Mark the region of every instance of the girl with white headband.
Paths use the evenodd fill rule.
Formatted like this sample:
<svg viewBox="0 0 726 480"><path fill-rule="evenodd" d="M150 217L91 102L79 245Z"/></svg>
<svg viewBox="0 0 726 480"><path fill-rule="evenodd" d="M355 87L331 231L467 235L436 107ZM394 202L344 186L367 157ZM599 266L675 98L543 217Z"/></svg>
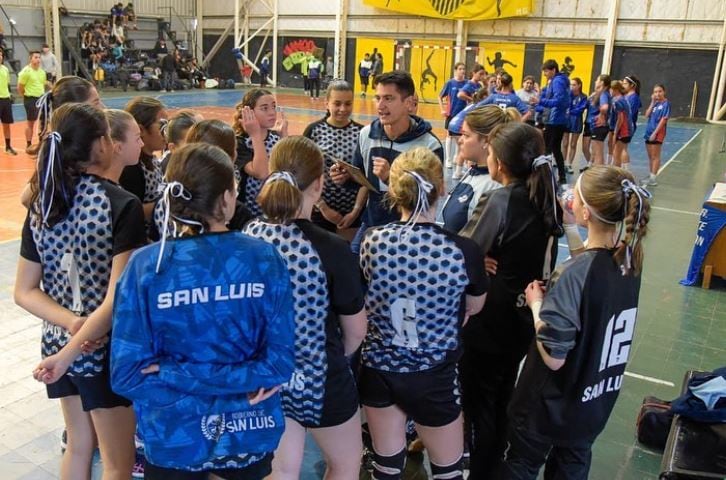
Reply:
<svg viewBox="0 0 726 480"><path fill-rule="evenodd" d="M147 461L144 473L146 480L179 479L207 479L211 473L225 479L261 479L270 474L272 456L285 426L277 389L290 378L293 365L293 322L290 280L284 263L272 246L226 227L235 210L236 191L231 157L217 146L191 142L174 152L169 161L162 199L165 209L165 224L172 222L173 239L163 230L161 241L142 248L131 259L119 281L113 319L111 378L113 390L133 400Z"/></svg>
<svg viewBox="0 0 726 480"><path fill-rule="evenodd" d="M495 127L489 134L488 168L491 178L504 186L481 197L470 220L460 233L476 241L481 252L487 256L487 269L491 277L492 285L484 309L471 320L463 332L464 354L460 364L463 392L463 407L470 435L470 478L492 478L503 453L506 430L506 406L513 390L518 368L533 337L531 314L524 301L523 290L533 280L547 280L556 260L557 248L556 238L561 232L561 210L556 197L556 176L552 156L543 156L544 142L541 133L530 125L513 122Z"/></svg>
<svg viewBox="0 0 726 480"><path fill-rule="evenodd" d="M457 365L461 352L461 330L469 316L481 310L489 284L480 250L473 241L447 231L435 224L436 200L442 196L444 187L442 163L430 149L416 148L400 155L391 167L388 196L391 204L401 212L401 221L373 228L366 233L361 248L360 261L367 284L366 305L370 323L362 353L362 367L359 386L373 445L373 478L381 480L401 479L406 459L406 417L415 421L417 433L428 451L433 478L463 480L463 427L457 369Z"/></svg>
<svg viewBox="0 0 726 480"><path fill-rule="evenodd" d="M509 408L510 423L502 479L536 479L542 465L546 463L545 478L587 479L590 466L592 444L605 426L619 393L632 344L637 312L643 257L642 240L647 230L650 194L635 184L632 174L618 167L594 166L580 176L574 190L573 209L577 224L588 230L586 250L558 267L545 292L540 282L532 282L526 289L527 304L532 310L536 341L532 343Z"/></svg>
<svg viewBox="0 0 726 480"><path fill-rule="evenodd" d="M312 140L300 135L281 139L271 151L270 174L257 199L264 215L245 226L245 233L272 243L285 260L292 280L295 320L295 371L281 391L286 428L273 462L272 480L299 479L307 428L322 450L327 466L326 478L337 479L358 478L362 446L358 396L354 379L347 358L358 349L366 331L366 317L363 301L363 287L355 258L345 240L311 222L313 206L320 201L324 183L324 162L322 153Z"/></svg>
<svg viewBox="0 0 726 480"><path fill-rule="evenodd" d="M50 131L41 145L36 173L31 181L31 205L23 230L15 293L16 303L36 316L44 319L41 351L44 358L33 372L35 379L46 384L49 398L59 398L67 430L67 446L61 462L60 477L64 479L88 479L97 438L106 478L129 478L134 461L134 416L129 400L112 391L109 372L109 351L105 341L93 342L109 334L116 283L132 252L146 242L141 203L132 195L104 177L114 159L115 144L104 112L87 104L69 103L56 109L50 122ZM91 342L93 346L85 349L85 342Z"/></svg>

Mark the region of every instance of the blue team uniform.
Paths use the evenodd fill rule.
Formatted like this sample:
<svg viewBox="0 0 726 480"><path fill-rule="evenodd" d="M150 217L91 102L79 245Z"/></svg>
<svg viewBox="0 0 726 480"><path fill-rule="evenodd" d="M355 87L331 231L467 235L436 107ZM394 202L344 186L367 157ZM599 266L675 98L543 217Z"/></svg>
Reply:
<svg viewBox="0 0 726 480"><path fill-rule="evenodd" d="M485 99L478 103L477 107L491 104L496 105L503 109L512 107L517 109L522 116L529 111L529 106L524 103L514 92L506 93L501 93L497 92L490 95Z"/></svg>
<svg viewBox="0 0 726 480"><path fill-rule="evenodd" d="M467 82L466 80L458 81L452 78L446 82L438 96L442 98L447 96L448 100L448 113L447 117L453 117L465 108L467 104L466 100L459 99L457 95L460 90L465 86Z"/></svg>
<svg viewBox="0 0 726 480"><path fill-rule="evenodd" d="M615 122L612 126L617 139L631 138L633 134L633 126L632 117L630 109L630 104L624 96L621 95L613 98L611 106L612 116L615 120ZM619 119L621 123L619 129L615 131Z"/></svg>
<svg viewBox="0 0 726 480"><path fill-rule="evenodd" d="M150 244L134 253L118 283L113 316L111 378L113 390L133 400L140 434L145 442L145 454L151 464L161 467L195 471L219 468L243 468L257 462L276 449L284 428L284 419L278 394L251 407L246 395L261 388L272 388L288 381L293 370L293 349L294 333L292 294L288 272L283 260L271 245L237 232L224 232L169 240L165 247L159 273L155 271L161 243ZM158 374L144 375L140 370L152 364L160 365Z"/></svg>
<svg viewBox="0 0 726 480"><path fill-rule="evenodd" d="M567 132L578 134L583 132L583 112L587 110L588 104L587 96L582 93L578 95L571 94L570 106L568 112L568 125Z"/></svg>
<svg viewBox="0 0 726 480"><path fill-rule="evenodd" d="M468 80L466 84L462 87L461 91L462 91L466 94L471 97L472 96L481 88L481 84L477 82L470 80Z"/></svg>
<svg viewBox="0 0 726 480"><path fill-rule="evenodd" d="M667 99L663 101L655 103L648 120L644 137L645 141L649 141L650 137L655 131L660 121L665 118L666 120L670 117L671 109L670 103ZM662 143L665 140L667 123L658 133L654 141Z"/></svg>
<svg viewBox="0 0 726 480"><path fill-rule="evenodd" d="M609 92L605 91L598 96L596 95L594 105L591 101L589 105L590 125L591 131L599 127L608 126L609 112L606 116L606 120L603 122L600 115L600 105L608 105L608 112L610 111L611 97Z"/></svg>
<svg viewBox="0 0 726 480"><path fill-rule="evenodd" d="M629 103L631 112L631 116L633 125L633 135L637 129L637 124L639 112L642 105L640 97L637 93L633 92L625 96Z"/></svg>

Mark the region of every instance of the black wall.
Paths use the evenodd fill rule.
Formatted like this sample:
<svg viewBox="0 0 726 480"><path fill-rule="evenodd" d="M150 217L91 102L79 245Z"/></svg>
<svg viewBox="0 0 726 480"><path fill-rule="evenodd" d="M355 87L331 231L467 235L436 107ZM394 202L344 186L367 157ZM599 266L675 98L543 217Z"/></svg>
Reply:
<svg viewBox="0 0 726 480"><path fill-rule="evenodd" d="M717 51L666 49L626 47L615 47L612 64L612 74L616 79L631 74L636 74L642 82L641 97L644 106L641 115L649 103L653 85L657 83L665 84L667 96L671 104L672 116L688 116L690 112L694 81L697 82L699 91L696 104L696 117L706 117L717 55Z"/></svg>

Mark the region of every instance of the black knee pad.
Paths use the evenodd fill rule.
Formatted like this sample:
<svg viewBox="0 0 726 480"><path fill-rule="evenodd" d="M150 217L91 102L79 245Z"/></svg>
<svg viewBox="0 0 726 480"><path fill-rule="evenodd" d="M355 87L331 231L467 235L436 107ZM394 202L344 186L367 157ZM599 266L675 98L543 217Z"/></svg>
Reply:
<svg viewBox="0 0 726 480"><path fill-rule="evenodd" d="M430 462L433 480L463 480L463 461L461 456L458 460L449 465L443 466Z"/></svg>
<svg viewBox="0 0 726 480"><path fill-rule="evenodd" d="M372 480L397 480L401 479L405 467L406 459L406 450L404 447L401 451L391 456L383 456L374 451L373 456L373 463Z"/></svg>

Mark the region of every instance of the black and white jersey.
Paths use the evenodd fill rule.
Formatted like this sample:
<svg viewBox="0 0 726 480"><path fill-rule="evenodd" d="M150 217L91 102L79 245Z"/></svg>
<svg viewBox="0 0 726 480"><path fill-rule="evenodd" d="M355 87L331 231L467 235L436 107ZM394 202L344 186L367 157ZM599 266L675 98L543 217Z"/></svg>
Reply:
<svg viewBox="0 0 726 480"><path fill-rule="evenodd" d="M88 315L97 309L104 300L109 284L113 256L143 246L146 241L141 203L131 194L113 182L91 175L82 175L78 181L70 210L65 219L51 227L41 227L40 218L31 212L26 218L23 229L20 254L23 258L42 265L42 290L57 303L79 315ZM89 354L81 355L68 370L69 375L86 376L95 376L103 370L108 349L104 347ZM68 343L70 336L67 330L43 319L42 354L44 358L56 353Z"/></svg>
<svg viewBox="0 0 726 480"><path fill-rule="evenodd" d="M245 173L245 165L253 160L254 154L250 137L246 133L237 137L237 156L236 167L241 180L238 185L238 197L254 217L262 216L262 211L256 199L259 194L264 183L264 179L258 179ZM264 142L267 156L269 160L271 150L281 137L277 132L269 130Z"/></svg>
<svg viewBox="0 0 726 480"><path fill-rule="evenodd" d="M361 129L364 127L356 122L352 121L344 127L337 127L329 124L324 118L309 125L305 130L303 135L313 140L322 151L325 159L324 180L324 189L321 197L329 207L341 214L345 215L353 210L360 185L351 181L339 186L331 181L329 171L338 159L352 164Z"/></svg>
<svg viewBox="0 0 726 480"><path fill-rule="evenodd" d="M491 277L491 286L483 310L471 318L464 331L464 341L467 349L491 353L510 354L518 358L523 357L533 337L532 317L523 293L527 285L534 280L548 280L556 260L557 242L547 232L541 214L530 201L528 188L524 182L515 182L482 195L472 217L460 233L476 241L482 253L498 261L496 274Z"/></svg>
<svg viewBox="0 0 726 480"><path fill-rule="evenodd" d="M464 318L466 294L477 296L486 293L489 283L484 268L483 256L475 242L446 231L435 224L421 223L406 228L401 221L368 230L361 246L360 261L364 277L368 284L366 303L369 325L362 353L363 364L374 369L403 373L427 370L447 361L458 358L460 351L460 332Z"/></svg>
<svg viewBox="0 0 726 480"><path fill-rule="evenodd" d="M324 410L331 400L335 402L335 392L341 382L352 386L353 377L344 354L341 329L337 315L354 315L363 309L363 286L355 258L344 240L316 226L307 220L296 220L289 224L278 224L268 223L262 219L255 219L246 226L243 232L273 244L286 262L289 270L293 290L296 325L295 338L295 371L290 381L282 390L282 404L286 416L310 427L319 425L325 414ZM352 400L357 406L357 400L354 396Z"/></svg>
<svg viewBox="0 0 726 480"><path fill-rule="evenodd" d="M540 311L540 318L544 323L537 332L537 338L552 357L565 360L565 364L557 371L550 370L544 363L533 341L509 408L510 415L515 421L538 433L552 439L558 445L576 444L594 440L605 426L619 393L632 344L637 315L640 281L640 276L623 275L613 258L613 251L605 249L590 249L561 265L551 280Z"/></svg>
<svg viewBox="0 0 726 480"><path fill-rule="evenodd" d="M135 195L144 203L149 203L157 200L161 197L163 185L163 175L159 160L152 156L147 155L142 152L140 160L137 164L125 167L120 178L119 182L122 187Z"/></svg>

